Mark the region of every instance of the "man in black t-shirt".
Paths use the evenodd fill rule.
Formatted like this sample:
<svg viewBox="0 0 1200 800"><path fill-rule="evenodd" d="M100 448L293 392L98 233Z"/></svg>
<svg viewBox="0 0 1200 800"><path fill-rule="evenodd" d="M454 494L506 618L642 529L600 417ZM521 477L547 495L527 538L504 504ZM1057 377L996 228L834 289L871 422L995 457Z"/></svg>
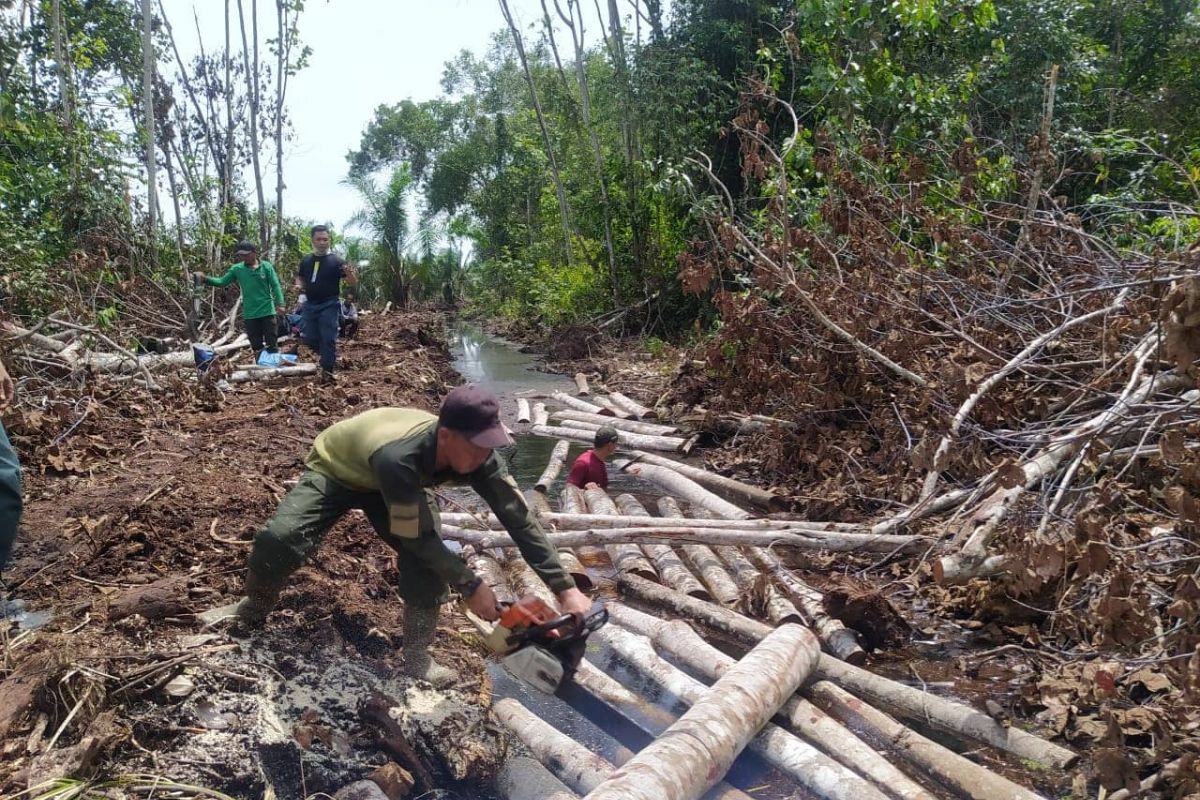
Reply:
<svg viewBox="0 0 1200 800"><path fill-rule="evenodd" d="M351 265L347 264L337 255L330 252L331 236L327 226L317 225L311 229L313 253L302 259L297 275L297 284L307 298L301 313L303 318L302 330L305 344L320 354L321 379L322 383L332 383L336 360L336 341L338 333L340 282L344 278L349 285L357 284L357 275Z"/></svg>

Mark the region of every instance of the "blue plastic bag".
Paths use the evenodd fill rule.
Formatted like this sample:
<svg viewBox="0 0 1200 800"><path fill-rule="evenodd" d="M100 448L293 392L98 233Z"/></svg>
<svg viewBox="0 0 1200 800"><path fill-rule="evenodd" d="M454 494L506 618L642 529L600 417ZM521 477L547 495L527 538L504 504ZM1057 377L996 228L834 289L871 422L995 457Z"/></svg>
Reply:
<svg viewBox="0 0 1200 800"><path fill-rule="evenodd" d="M292 354L271 353L265 350L260 353L257 362L259 366L275 368L295 364L297 360L297 356Z"/></svg>

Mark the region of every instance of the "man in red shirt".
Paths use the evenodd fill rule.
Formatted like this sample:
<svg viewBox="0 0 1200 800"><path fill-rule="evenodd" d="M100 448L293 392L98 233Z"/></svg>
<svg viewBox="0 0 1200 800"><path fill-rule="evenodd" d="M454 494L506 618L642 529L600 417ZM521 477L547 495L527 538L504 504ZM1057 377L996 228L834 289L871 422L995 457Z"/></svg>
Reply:
<svg viewBox="0 0 1200 800"><path fill-rule="evenodd" d="M618 442L618 434L616 429L610 426L604 426L595 432L593 448L580 455L574 463L567 480L568 483L582 489L596 488L607 489L608 483L607 469L605 463L617 450Z"/></svg>

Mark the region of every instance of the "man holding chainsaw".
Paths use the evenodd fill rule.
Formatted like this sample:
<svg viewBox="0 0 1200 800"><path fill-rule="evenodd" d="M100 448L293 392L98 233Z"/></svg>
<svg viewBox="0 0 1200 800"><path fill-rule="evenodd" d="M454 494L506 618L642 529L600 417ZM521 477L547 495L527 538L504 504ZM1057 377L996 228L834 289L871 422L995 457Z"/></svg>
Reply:
<svg viewBox="0 0 1200 800"><path fill-rule="evenodd" d="M430 488L440 484L469 484L482 496L510 534L524 558L556 595L563 612L584 617L592 602L576 588L495 449L513 444L499 417L499 402L490 392L471 384L456 388L444 398L438 417L416 409L384 408L371 410L330 426L316 438L306 461L307 470L254 541L243 598L232 611L245 626L259 626L275 605L287 576L300 567L332 526L352 508L362 509L378 535L397 552L400 577L399 593L405 601L404 648L405 673L443 686L455 680L454 672L434 662L428 651L435 634L440 605L448 600L448 587L455 587L473 613L486 620L498 619L497 601L491 589L440 539L440 517Z"/></svg>

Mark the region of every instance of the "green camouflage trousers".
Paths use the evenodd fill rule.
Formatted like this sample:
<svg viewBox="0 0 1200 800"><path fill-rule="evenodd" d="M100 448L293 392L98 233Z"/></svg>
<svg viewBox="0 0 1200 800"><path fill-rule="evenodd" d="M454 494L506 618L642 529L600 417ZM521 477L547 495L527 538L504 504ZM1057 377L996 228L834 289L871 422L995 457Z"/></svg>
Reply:
<svg viewBox="0 0 1200 800"><path fill-rule="evenodd" d="M284 578L299 568L337 521L352 509L361 509L378 535L397 553L400 576L399 594L411 607L433 607L448 601L448 587L446 581L405 548L400 539L391 534L388 510L381 493L355 491L318 472L307 469L297 484L283 499L273 517L256 536L249 562L249 569L261 578ZM440 541L440 515L428 493L420 508L420 538L435 537Z"/></svg>

